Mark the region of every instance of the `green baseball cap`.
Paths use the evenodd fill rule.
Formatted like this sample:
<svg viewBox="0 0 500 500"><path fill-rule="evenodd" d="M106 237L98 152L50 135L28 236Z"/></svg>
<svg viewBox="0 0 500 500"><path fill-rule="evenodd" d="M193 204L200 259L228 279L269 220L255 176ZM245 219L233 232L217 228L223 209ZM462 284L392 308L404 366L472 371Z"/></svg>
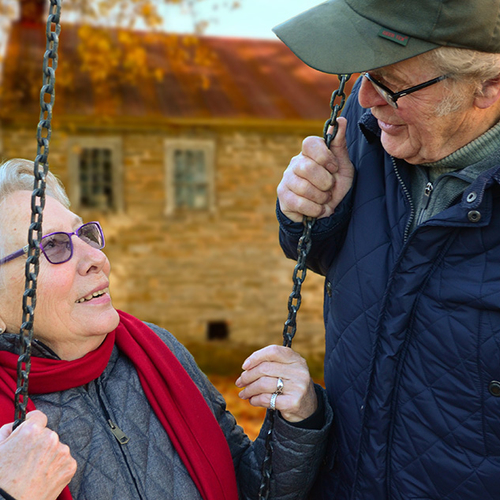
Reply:
<svg viewBox="0 0 500 500"><path fill-rule="evenodd" d="M328 0L277 26L272 31L306 64L322 72L337 74L356 73L389 65L418 55L440 46L460 47L485 52L500 53L500 0Z"/></svg>

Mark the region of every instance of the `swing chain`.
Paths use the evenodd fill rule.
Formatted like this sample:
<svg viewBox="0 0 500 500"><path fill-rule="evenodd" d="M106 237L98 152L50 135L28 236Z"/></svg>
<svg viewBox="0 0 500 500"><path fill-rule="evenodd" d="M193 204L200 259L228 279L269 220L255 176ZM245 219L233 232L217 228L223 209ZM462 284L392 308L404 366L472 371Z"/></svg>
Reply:
<svg viewBox="0 0 500 500"><path fill-rule="evenodd" d="M346 99L345 88L346 83L350 78L352 74L344 74L342 75L338 75L339 83L339 88L332 93L330 104L331 110L332 110L330 118L325 122L323 132L324 139L328 148L329 148L338 131L338 124L337 119L345 104ZM339 104L334 104L337 97L341 99ZM328 133L329 126L333 127L332 133Z"/></svg>
<svg viewBox="0 0 500 500"><path fill-rule="evenodd" d="M304 227L302 236L299 240L297 249L298 257L293 273L293 289L288 301L288 317L284 325L283 336L283 346L290 347L296 331L296 316L301 304L301 287L307 273L306 260L312 245L311 233L316 219L312 217L303 217L303 223ZM345 86L351 75L346 73L345 75L338 75L339 81L339 88L333 92L330 103L331 110L331 116L325 123L323 133L324 139L328 149L338 130L337 119L346 102ZM272 457L273 449L272 436L274 428L275 411L269 410L268 414L269 426L266 436L265 445L266 452L262 466L262 477L258 495L259 500L268 500L270 492L272 469ZM337 97L341 98L340 104L334 103ZM329 126L333 127L332 133L328 133Z"/></svg>
<svg viewBox="0 0 500 500"><path fill-rule="evenodd" d="M304 227L302 236L299 240L297 249L298 255L297 263L294 269L292 278L293 282L293 288L288 300L288 317L284 324L283 335L283 346L287 347L291 347L292 341L295 335L297 327L296 322L296 316L301 304L301 288L302 284L305 279L307 270L306 263L306 259L312 245L311 234L315 219L311 217L304 217L303 222Z"/></svg>
<svg viewBox="0 0 500 500"><path fill-rule="evenodd" d="M34 186L31 201L31 208L32 212L28 235L28 255L25 267L25 290L23 296L23 310L22 323L19 335L20 339L19 352L17 367L17 388L15 394L15 414L14 429L18 427L26 418L28 399L28 380L31 367L31 345L33 336L34 313L36 305L36 296L37 280L39 269L40 244L42 236L42 218L45 201L46 176L48 172L48 161L52 114L55 97L55 73L58 62L58 54L59 36L61 29L60 22L61 0L50 0L49 13L46 28L46 49L43 62L43 85L40 92L40 118L37 129L37 153L34 163Z"/></svg>

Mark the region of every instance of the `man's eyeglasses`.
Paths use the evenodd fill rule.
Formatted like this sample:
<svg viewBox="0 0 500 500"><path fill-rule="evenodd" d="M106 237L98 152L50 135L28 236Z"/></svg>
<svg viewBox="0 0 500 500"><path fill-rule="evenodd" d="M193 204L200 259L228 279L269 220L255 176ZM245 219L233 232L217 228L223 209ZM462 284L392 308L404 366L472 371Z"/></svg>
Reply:
<svg viewBox="0 0 500 500"><path fill-rule="evenodd" d="M393 92L387 87L381 83L368 73L364 73L363 75L366 79L370 81L375 89L385 100L388 104L397 109L398 107L397 100L402 97L419 90L430 86L443 80L449 77L449 75L445 75L432 79L428 81L412 87L406 89L399 92Z"/></svg>
<svg viewBox="0 0 500 500"><path fill-rule="evenodd" d="M75 235L92 247L98 249L102 249L105 244L102 228L98 222L89 222L81 226L75 231L70 233L64 232L54 232L42 237L40 245L42 252L50 263L55 264L61 264L70 260L73 255L73 249L72 236ZM30 245L26 245L21 249L11 254L0 260L0 265L15 259L27 253Z"/></svg>

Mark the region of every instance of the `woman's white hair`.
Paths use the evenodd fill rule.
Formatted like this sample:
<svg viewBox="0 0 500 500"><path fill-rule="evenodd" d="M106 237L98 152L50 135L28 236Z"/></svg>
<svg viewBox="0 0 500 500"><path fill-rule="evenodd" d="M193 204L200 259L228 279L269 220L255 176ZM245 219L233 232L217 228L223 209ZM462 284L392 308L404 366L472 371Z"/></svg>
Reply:
<svg viewBox="0 0 500 500"><path fill-rule="evenodd" d="M23 159L11 159L0 165L0 208L10 194L19 191L33 191L34 185L34 162ZM46 176L46 195L50 196L58 201L66 208L70 208L70 201L60 180L52 173L49 172ZM0 209L0 238L3 242L2 233L5 227L5 219ZM3 245L0 244L0 258L4 256L4 252ZM0 286L2 284L0 275Z"/></svg>
<svg viewBox="0 0 500 500"><path fill-rule="evenodd" d="M34 186L34 165L32 161L21 159L11 159L0 165L0 204L12 193L23 190L28 191L32 191ZM69 199L61 182L53 173L48 172L46 176L46 194L60 202L64 207L69 208L70 204Z"/></svg>
<svg viewBox="0 0 500 500"><path fill-rule="evenodd" d="M448 79L443 82L450 90L445 99L441 101L436 110L437 115L442 116L458 110L469 99L482 94L483 84L487 81L500 77L500 54L480 52L474 50L442 46L422 55L423 59L434 67L439 75L449 75Z"/></svg>

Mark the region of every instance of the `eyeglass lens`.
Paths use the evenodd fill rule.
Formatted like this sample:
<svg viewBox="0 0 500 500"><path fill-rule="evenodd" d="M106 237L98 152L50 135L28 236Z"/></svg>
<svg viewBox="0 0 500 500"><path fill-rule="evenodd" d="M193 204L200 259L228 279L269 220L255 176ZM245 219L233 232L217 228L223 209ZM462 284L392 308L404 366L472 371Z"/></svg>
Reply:
<svg viewBox="0 0 500 500"><path fill-rule="evenodd" d="M393 107L397 109L399 107L390 92L383 88L380 83L376 80L368 73L364 73L364 75L369 82L370 82L372 86L381 97L389 104Z"/></svg>
<svg viewBox="0 0 500 500"><path fill-rule="evenodd" d="M43 251L48 261L54 264L62 263L67 261L72 257L73 247L71 237L75 233L80 239L94 248L100 249L104 247L104 242L102 233L99 226L95 223L88 223L83 225L74 233L69 233L59 232L53 233L42 238L41 245Z"/></svg>

